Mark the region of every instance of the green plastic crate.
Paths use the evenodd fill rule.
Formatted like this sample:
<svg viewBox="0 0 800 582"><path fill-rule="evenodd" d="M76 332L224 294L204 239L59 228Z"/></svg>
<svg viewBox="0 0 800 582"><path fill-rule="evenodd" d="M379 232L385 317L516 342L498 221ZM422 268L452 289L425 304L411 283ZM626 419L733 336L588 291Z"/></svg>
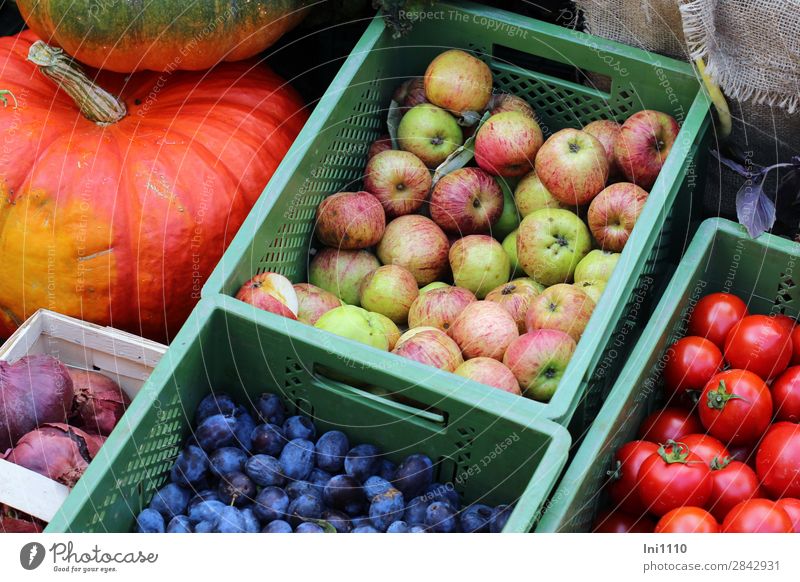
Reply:
<svg viewBox="0 0 800 582"><path fill-rule="evenodd" d="M755 240L750 238L743 227L723 219L709 219L702 224L609 396L546 507L537 531L587 532L606 499L603 490L615 451L627 441L635 439L640 422L663 403L661 374L663 356L670 345L685 335L688 318L696 301L706 294L717 292L732 292L746 302L751 313L770 314L784 313L795 318L800 312L800 245L776 236L764 235Z"/></svg>
<svg viewBox="0 0 800 582"><path fill-rule="evenodd" d="M442 17L421 19L408 36L395 40L380 16L371 23L310 119L201 292L203 296L232 295L254 274L272 270L285 275L295 282L305 281L316 207L327 196L342 190L359 190L368 144L384 132L385 112L394 89L405 78L422 74L433 57L451 46L472 51L491 66L498 89L524 97L536 109L546 134L567 126L580 127L601 117L622 120L640 109L651 108L668 112L682 122L682 129L614 273L553 399L547 405L515 397L409 361L403 363L408 378L443 393L470 393L478 400L493 399L501 409L525 410L530 417L550 418L570 428L575 437L591 422L618 371L619 360L608 355L625 352L651 308L652 290L666 282L700 219L702 184L701 172L710 122L709 102L689 65L596 37L499 10L465 2L444 2L434 5L429 12ZM343 348L349 356L376 370L397 365L398 357L353 343ZM604 76L610 83L609 93L583 83ZM285 325L288 339L307 331L301 322ZM566 66L574 80L553 76L555 68ZM266 323L276 316L265 313L253 316Z"/></svg>
<svg viewBox="0 0 800 582"><path fill-rule="evenodd" d="M147 505L155 491L167 481L172 464L190 430L196 404L211 390L227 391L241 403L252 403L265 391L280 393L292 410L313 416L322 430L340 429L354 442L377 443L394 462L414 452L425 452L434 460L437 480L453 482L465 501L495 504L517 502L505 532L529 532L565 464L571 440L566 430L553 422L528 419L512 413L502 416L488 408L477 408L468 399L453 398L442 400L436 392L421 386L408 386L405 393L416 405L398 404L326 378L345 370L348 374L386 389L408 385L400 370L380 371L359 367L322 347L311 337L296 339L291 345L282 341L284 330L270 322L263 324L253 320L250 307L228 297L201 301L121 421L127 430L113 433L47 529L51 532L131 532L137 513Z"/></svg>

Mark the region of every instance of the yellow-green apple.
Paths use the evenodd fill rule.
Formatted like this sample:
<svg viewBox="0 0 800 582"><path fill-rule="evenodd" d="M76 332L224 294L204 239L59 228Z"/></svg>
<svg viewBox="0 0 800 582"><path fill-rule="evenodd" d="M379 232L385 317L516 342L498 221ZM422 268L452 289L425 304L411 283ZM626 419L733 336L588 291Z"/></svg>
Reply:
<svg viewBox="0 0 800 582"><path fill-rule="evenodd" d="M414 106L428 102L425 92L424 81L423 77L413 77L406 80L397 87L394 92L392 98L399 105L402 112L404 113Z"/></svg>
<svg viewBox="0 0 800 582"><path fill-rule="evenodd" d="M524 114L532 119L536 119L536 115L534 109L522 98L506 93L496 93L491 96L489 106L491 115L495 115L501 113L509 111L516 111Z"/></svg>
<svg viewBox="0 0 800 582"><path fill-rule="evenodd" d="M419 295L410 308L408 319L408 324L411 329L421 326L435 327L446 332L458 316L469 304L476 301L475 295L470 290L452 286L447 286L442 288L433 289Z"/></svg>
<svg viewBox="0 0 800 582"><path fill-rule="evenodd" d="M455 284L471 291L480 299L484 298L487 293L499 285L508 281L510 276L510 260L500 243L488 235L469 235L454 242L449 251L449 260Z"/></svg>
<svg viewBox="0 0 800 582"><path fill-rule="evenodd" d="M385 336L386 336L388 344L388 350L393 350L401 335L400 331L396 324L390 319L384 315L372 312L372 315L375 322L379 323Z"/></svg>
<svg viewBox="0 0 800 582"><path fill-rule="evenodd" d="M479 129L475 139L474 148L475 161L482 169L491 174L506 177L522 176L532 170L537 153L543 144L543 135L536 120L518 111L510 111L491 116Z"/></svg>
<svg viewBox="0 0 800 582"><path fill-rule="evenodd" d="M622 251L647 200L648 193L637 185L626 182L620 182L611 185L599 193L589 206L588 215L589 228L600 246L605 250L616 252Z"/></svg>
<svg viewBox="0 0 800 582"><path fill-rule="evenodd" d="M438 166L463 143L463 133L455 118L445 110L432 104L421 104L412 108L402 117L397 130L397 141L400 148L416 155L430 168Z"/></svg>
<svg viewBox="0 0 800 582"><path fill-rule="evenodd" d="M542 329L523 334L508 347L503 362L512 372L519 383L523 396L542 402L549 402L558 387L570 360L576 348L576 342L567 334L558 330Z"/></svg>
<svg viewBox="0 0 800 582"><path fill-rule="evenodd" d="M316 328L330 332L339 336L351 339L382 350L389 350L389 342L383 322L373 314L362 308L350 305L346 305L332 309L322 315L315 324Z"/></svg>
<svg viewBox="0 0 800 582"><path fill-rule="evenodd" d="M432 290L450 287L451 286L447 283L439 281L435 281L424 286L419 289L419 294L420 296Z"/></svg>
<svg viewBox="0 0 800 582"><path fill-rule="evenodd" d="M365 169L364 182L364 188L379 200L389 218L416 212L427 198L432 184L432 178L429 170L419 158L410 152L395 150L389 150L380 153L370 158Z"/></svg>
<svg viewBox="0 0 800 582"><path fill-rule="evenodd" d="M514 195L515 204L520 216L523 218L537 210L551 208L569 208L554 197L542 184L535 171L531 171L521 179L516 188Z"/></svg>
<svg viewBox="0 0 800 582"><path fill-rule="evenodd" d="M332 293L314 285L306 283L300 283L293 286L298 299L298 310L297 317L299 321L313 326L323 314L332 309L342 305L342 301Z"/></svg>
<svg viewBox="0 0 800 582"><path fill-rule="evenodd" d="M486 300L494 302L501 306L509 313L516 323L519 333L525 333L526 329L526 324L525 320L527 312L533 299L543 291L544 287L532 279L523 277L511 281L498 287L486 295Z"/></svg>
<svg viewBox="0 0 800 582"><path fill-rule="evenodd" d="M309 283L332 293L345 303L352 305L359 305L359 290L361 282L367 274L380 267L380 263L376 257L368 251L360 250L341 250L333 248L324 248L319 250L312 260L309 267Z"/></svg>
<svg viewBox="0 0 800 582"><path fill-rule="evenodd" d="M575 282L587 280L609 280L620 258L620 253L616 253L598 249L594 249L587 254L578 264L575 269L574 278Z"/></svg>
<svg viewBox="0 0 800 582"><path fill-rule="evenodd" d="M392 150L392 146L391 137L387 134L382 134L375 140L371 143L368 149L367 154L367 159L370 159L379 153L386 151Z"/></svg>
<svg viewBox="0 0 800 582"><path fill-rule="evenodd" d="M520 388L515 376L506 366L496 359L485 357L478 357L466 361L457 368L454 372L455 374L468 379L500 389L513 394L520 395L521 393Z"/></svg>
<svg viewBox="0 0 800 582"><path fill-rule="evenodd" d="M379 200L369 192L361 191L357 192L341 192L328 197L321 202L317 209L315 230L318 239L327 246L347 250L365 249L374 245L382 238L386 226L384 210Z"/></svg>
<svg viewBox="0 0 800 582"><path fill-rule="evenodd" d="M503 209L498 219L492 226L490 234L495 238L499 240L506 238L509 234L517 229L521 219L516 207L512 187L507 187L503 189ZM498 180L504 180L502 177Z"/></svg>
<svg viewBox="0 0 800 582"><path fill-rule="evenodd" d="M369 311L384 315L397 324L406 324L409 310L413 302L417 299L419 292L416 280L409 270L399 265L385 265L369 273L362 282L359 296L361 306Z"/></svg>
<svg viewBox="0 0 800 582"><path fill-rule="evenodd" d="M457 344L445 333L438 329L430 327L413 328L401 336L392 352L405 358L451 372L455 371L463 362L463 358Z"/></svg>
<svg viewBox="0 0 800 582"><path fill-rule="evenodd" d="M298 309L298 297L290 281L285 277L277 273L267 272L255 276L246 282L237 292L235 298L252 305L260 309L292 319L297 319Z"/></svg>
<svg viewBox="0 0 800 582"><path fill-rule="evenodd" d="M509 344L519 336L516 323L509 313L499 304L489 301L477 301L467 305L455 320L448 331L449 336L453 338L460 348L463 355L467 360L476 357L488 357L501 360Z"/></svg>
<svg viewBox="0 0 800 582"><path fill-rule="evenodd" d="M517 242L518 230L515 230L507 236L506 236L502 243L502 246L509 258L511 269L511 276L513 277L521 271L517 255Z"/></svg>
<svg viewBox="0 0 800 582"><path fill-rule="evenodd" d="M488 232L501 215L504 204L503 194L500 186L494 178L479 168L467 167L457 169L441 178L432 189L430 200L430 216L445 232L463 235Z"/></svg>
<svg viewBox="0 0 800 582"><path fill-rule="evenodd" d="M623 123L614 150L617 164L624 176L630 181L647 190L651 188L659 174L679 133L679 125L673 117L665 113L652 110L643 110L632 115Z"/></svg>
<svg viewBox="0 0 800 582"><path fill-rule="evenodd" d="M578 343L590 319L596 303L582 290L570 284L556 284L546 289L533 299L526 315L526 327L529 332L539 329L554 329L565 332Z"/></svg>
<svg viewBox="0 0 800 582"><path fill-rule="evenodd" d="M614 178L622 174L616 162L615 153L615 145L620 133L621 125L615 121L611 120L597 120L586 125L583 129L586 133L593 135L603 146L609 166L609 178Z"/></svg>
<svg viewBox="0 0 800 582"><path fill-rule="evenodd" d="M607 284L607 280L597 279L586 279L584 280L576 281L573 285L585 293L597 304L604 291Z"/></svg>
<svg viewBox="0 0 800 582"><path fill-rule="evenodd" d="M605 187L609 172L609 166L602 143L589 133L577 129L567 128L554 133L540 148L536 157L535 166L536 173L544 186L557 200L570 207L580 206L588 203Z"/></svg>
<svg viewBox="0 0 800 582"><path fill-rule="evenodd" d="M527 275L543 285L547 286L571 281L577 264L587 255L591 248L591 237L587 227L576 214L564 209L542 209L534 212L524 218L520 225L517 238L517 256L520 265Z"/></svg>
<svg viewBox="0 0 800 582"><path fill-rule="evenodd" d="M446 273L448 265L449 242L444 232L431 219L418 215L405 215L394 219L387 226L383 237L377 246L377 254L383 264L395 264L405 267L413 274L419 287L435 281Z"/></svg>
<svg viewBox="0 0 800 582"><path fill-rule="evenodd" d="M424 92L430 102L457 115L469 111L482 112L487 106L492 94L492 72L483 61L463 51L454 49L439 54L427 67L424 77Z"/></svg>

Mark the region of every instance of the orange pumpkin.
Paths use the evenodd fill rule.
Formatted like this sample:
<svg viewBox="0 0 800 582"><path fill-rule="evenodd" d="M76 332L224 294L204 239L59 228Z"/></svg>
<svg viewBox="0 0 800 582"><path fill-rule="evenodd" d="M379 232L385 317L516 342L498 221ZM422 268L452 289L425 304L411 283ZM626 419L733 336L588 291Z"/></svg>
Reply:
<svg viewBox="0 0 800 582"><path fill-rule="evenodd" d="M34 33L26 32L14 37L0 38L0 89L10 91L7 107L0 106L0 336L6 336L40 307L165 341L178 330L199 297L199 291L306 120L302 100L285 82L263 66L245 62L225 64L205 73L142 73L127 77L113 73L97 72L94 84L70 58L36 40Z"/></svg>

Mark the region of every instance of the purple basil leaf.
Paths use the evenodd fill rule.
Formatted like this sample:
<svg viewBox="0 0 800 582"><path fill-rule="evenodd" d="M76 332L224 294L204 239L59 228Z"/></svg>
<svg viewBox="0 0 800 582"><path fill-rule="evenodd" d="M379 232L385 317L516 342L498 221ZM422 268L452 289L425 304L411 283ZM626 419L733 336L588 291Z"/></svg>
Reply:
<svg viewBox="0 0 800 582"><path fill-rule="evenodd" d="M763 180L755 180L751 183L746 182L737 193L736 200L737 217L740 223L745 226L750 236L754 239L773 227L776 216L775 206L763 190Z"/></svg>

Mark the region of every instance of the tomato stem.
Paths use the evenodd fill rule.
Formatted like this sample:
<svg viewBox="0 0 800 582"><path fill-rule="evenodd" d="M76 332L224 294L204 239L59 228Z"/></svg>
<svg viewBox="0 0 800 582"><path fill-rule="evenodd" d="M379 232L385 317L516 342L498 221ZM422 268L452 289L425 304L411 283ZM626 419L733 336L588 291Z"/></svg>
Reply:
<svg viewBox="0 0 800 582"><path fill-rule="evenodd" d="M741 396L727 391L725 380L720 380L719 384L716 390L709 391L707 395L707 406L712 409L723 410L727 402L732 399L740 399L745 400Z"/></svg>
<svg viewBox="0 0 800 582"><path fill-rule="evenodd" d="M684 464L688 464L688 457L690 452L688 446L682 443L669 439L664 444L660 444L658 451L658 453L665 462L669 464L679 463ZM668 448L670 452L666 452Z"/></svg>
<svg viewBox="0 0 800 582"><path fill-rule="evenodd" d="M710 464L710 468L712 471L719 470L723 469L729 465L732 460L732 457L725 457L720 460L720 458L715 456L712 460Z"/></svg>

